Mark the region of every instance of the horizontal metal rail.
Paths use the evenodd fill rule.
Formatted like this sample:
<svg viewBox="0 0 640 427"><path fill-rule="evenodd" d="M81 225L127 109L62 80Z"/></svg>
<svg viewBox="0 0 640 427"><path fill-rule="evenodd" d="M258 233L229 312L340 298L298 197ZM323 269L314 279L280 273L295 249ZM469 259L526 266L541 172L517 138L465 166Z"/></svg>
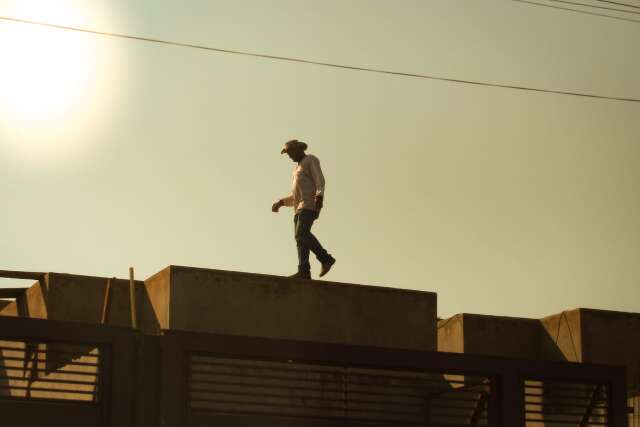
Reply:
<svg viewBox="0 0 640 427"><path fill-rule="evenodd" d="M43 272L19 271L7 270L0 270L0 278L19 279L23 279L40 280L47 274Z"/></svg>
<svg viewBox="0 0 640 427"><path fill-rule="evenodd" d="M0 298L5 299L13 299L18 298L23 295L27 291L28 287L23 287L21 288L0 288Z"/></svg>

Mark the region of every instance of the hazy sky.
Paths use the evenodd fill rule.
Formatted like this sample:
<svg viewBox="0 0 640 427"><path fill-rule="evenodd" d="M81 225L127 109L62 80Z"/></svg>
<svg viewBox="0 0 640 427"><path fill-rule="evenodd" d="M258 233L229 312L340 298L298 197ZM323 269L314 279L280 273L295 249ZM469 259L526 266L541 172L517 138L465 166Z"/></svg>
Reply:
<svg viewBox="0 0 640 427"><path fill-rule="evenodd" d="M130 265L142 279L171 264L285 275L294 273L297 265L291 210L270 213L271 204L289 191L292 162L278 153L284 140L298 138L308 142L310 152L320 157L327 181L325 208L313 230L338 261L328 280L437 291L440 316L464 312L538 317L578 306L640 312L640 104L476 86L305 65L0 22L0 194L4 203L0 215L0 269L51 271L126 277ZM0 0L0 15L216 47L446 77L627 97L640 98L640 24L500 0L368 0L197 1L139 0Z"/></svg>

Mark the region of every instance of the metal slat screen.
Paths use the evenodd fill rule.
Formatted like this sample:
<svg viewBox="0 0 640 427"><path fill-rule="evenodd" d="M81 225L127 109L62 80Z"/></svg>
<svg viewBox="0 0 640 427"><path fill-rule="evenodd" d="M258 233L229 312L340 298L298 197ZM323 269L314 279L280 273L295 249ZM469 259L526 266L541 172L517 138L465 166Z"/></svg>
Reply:
<svg viewBox="0 0 640 427"><path fill-rule="evenodd" d="M271 361L240 359L193 353L190 357L189 384L189 405L191 410L217 413L285 416L308 418L343 419L398 424L417 424L425 426L488 426L488 409L491 390L488 379L484 377L451 375L414 371L364 368L355 366L339 366L293 361Z"/></svg>
<svg viewBox="0 0 640 427"><path fill-rule="evenodd" d="M100 368L101 355L98 346L70 344L52 342L44 343L25 340L6 340L0 339L0 399L42 399L97 403L99 398Z"/></svg>
<svg viewBox="0 0 640 427"><path fill-rule="evenodd" d="M604 384L590 384L570 382L525 380L525 418L527 427L570 426L609 426L609 410L608 387Z"/></svg>

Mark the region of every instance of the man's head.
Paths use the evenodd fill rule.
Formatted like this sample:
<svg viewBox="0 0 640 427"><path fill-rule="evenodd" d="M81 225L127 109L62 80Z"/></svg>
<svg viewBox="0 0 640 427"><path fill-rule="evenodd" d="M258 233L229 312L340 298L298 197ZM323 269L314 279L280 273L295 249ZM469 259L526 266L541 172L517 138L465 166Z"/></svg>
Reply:
<svg viewBox="0 0 640 427"><path fill-rule="evenodd" d="M305 151L307 148L307 144L301 141L295 139L286 142L281 152L281 154L287 153L288 155L293 161L298 162L305 156Z"/></svg>

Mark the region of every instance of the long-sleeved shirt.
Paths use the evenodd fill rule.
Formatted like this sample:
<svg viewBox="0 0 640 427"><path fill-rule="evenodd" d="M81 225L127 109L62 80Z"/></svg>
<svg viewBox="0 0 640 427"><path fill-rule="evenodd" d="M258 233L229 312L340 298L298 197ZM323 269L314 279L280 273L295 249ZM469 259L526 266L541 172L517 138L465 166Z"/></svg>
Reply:
<svg viewBox="0 0 640 427"><path fill-rule="evenodd" d="M293 207L295 212L301 209L305 209L316 210L315 196L324 196L325 185L325 181L318 158L308 153L298 164L293 171L292 192L286 197L281 199L285 206Z"/></svg>

